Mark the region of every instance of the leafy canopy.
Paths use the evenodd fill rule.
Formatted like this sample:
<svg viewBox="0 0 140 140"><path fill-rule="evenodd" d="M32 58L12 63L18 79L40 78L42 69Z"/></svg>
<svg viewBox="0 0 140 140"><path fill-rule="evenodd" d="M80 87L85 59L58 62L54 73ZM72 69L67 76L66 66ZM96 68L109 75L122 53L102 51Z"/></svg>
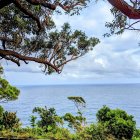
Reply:
<svg viewBox="0 0 140 140"><path fill-rule="evenodd" d="M1 0L0 3L0 59L4 59L9 60L16 63L19 67L22 61L28 64L28 61L33 61L42 64L43 71L47 74L50 74L55 71L59 73L61 72L65 64L82 56L89 52L95 46L99 43L99 39L94 37L90 38L87 37L84 32L77 30L73 31L68 23L65 23L59 32L56 28L52 16L55 14L60 14L64 11L65 13L70 15L79 14L82 9L85 8L90 1L88 0L47 0L49 1L41 0ZM131 0L127 1L121 0L107 0L113 6L111 12L115 19L111 22L106 24L105 26L110 29L110 33L105 34L105 36L110 36L110 35L123 33L125 29L132 30L140 30L137 25L140 21L140 13L140 2L137 0ZM16 99L20 92L14 87L10 86L8 82L0 77L0 101L7 101ZM2 73L2 69L0 66L0 74ZM130 19L134 19L131 24ZM96 2L99 0L95 0Z"/></svg>
<svg viewBox="0 0 140 140"><path fill-rule="evenodd" d="M12 86L8 83L9 82L4 79L0 78L0 102L5 102L15 100L17 99L20 91L15 87Z"/></svg>
<svg viewBox="0 0 140 140"><path fill-rule="evenodd" d="M23 60L27 65L29 61L33 61L41 64L43 71L47 74L54 72L61 72L65 64L82 56L91 50L99 43L99 39L94 37L90 38L87 37L84 32L75 30L77 31L72 32L69 24L65 23L60 31L56 30L55 24L52 18L53 14L59 14L63 13L71 15L77 14L77 16L84 7L85 9L90 1L91 0L31 0L1 0L0 3L0 58L3 59L9 60L15 63L19 66ZM135 30L140 31L139 27L137 26L140 21L140 8L140 2L137 0L131 0L127 1L121 0L106 0L113 6L110 12L114 15L114 20L109 23L107 22L105 26L110 29L110 33L105 34L104 36L109 36L115 34L119 34L124 32L124 30ZM129 19L134 19L131 23ZM93 0L97 2L99 0Z"/></svg>
<svg viewBox="0 0 140 140"><path fill-rule="evenodd" d="M58 0L47 1L41 0L12 0L8 1L2 0L0 2L0 39L1 43L0 50L0 55L1 59L9 60L16 63L19 67L22 61L28 64L28 61L33 61L41 64L43 71L47 74L54 72L61 72L65 64L82 56L88 52L93 49L93 47L99 43L99 39L94 37L90 38L87 37L84 32L76 30L77 31L72 31L70 26L67 22L63 25L60 31L56 30L55 24L52 18L52 14L61 14L63 10L65 13L70 15L79 14L80 10L87 6L88 0L66 0L62 1Z"/></svg>

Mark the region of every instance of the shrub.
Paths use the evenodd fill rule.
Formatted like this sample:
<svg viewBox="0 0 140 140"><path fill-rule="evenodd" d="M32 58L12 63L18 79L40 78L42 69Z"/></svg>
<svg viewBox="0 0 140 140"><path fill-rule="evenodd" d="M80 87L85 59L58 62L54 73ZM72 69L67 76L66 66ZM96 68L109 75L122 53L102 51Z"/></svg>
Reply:
<svg viewBox="0 0 140 140"><path fill-rule="evenodd" d="M128 115L125 111L118 109L112 110L109 108L105 106L102 107L104 108L102 108L98 111L96 115L97 117L98 123L100 123L104 126L105 126L108 132L109 133L111 134L116 138L120 140L123 139L128 139L126 140L132 139L134 132L134 131L136 127L136 123L133 119L133 116L132 115Z"/></svg>
<svg viewBox="0 0 140 140"><path fill-rule="evenodd" d="M16 100L18 98L20 91L15 87L10 85L9 82L4 79L3 80L0 76L0 102L6 102Z"/></svg>
<svg viewBox="0 0 140 140"><path fill-rule="evenodd" d="M132 140L140 140L140 129L136 129L133 136Z"/></svg>
<svg viewBox="0 0 140 140"><path fill-rule="evenodd" d="M57 125L57 123L61 123L61 119L56 113L56 112L54 108L50 108L48 110L46 106L45 108L36 107L33 109L33 113L35 112L39 114L40 119L37 123L39 127L43 128L46 132L53 130Z"/></svg>
<svg viewBox="0 0 140 140"><path fill-rule="evenodd" d="M100 125L101 124L95 125L96 124L91 124L91 125L84 128L83 131L77 133L77 139L80 140L107 140L107 137L106 132L104 126Z"/></svg>
<svg viewBox="0 0 140 140"><path fill-rule="evenodd" d="M3 129L14 129L19 127L20 125L20 120L17 118L16 113L17 112L12 112L4 111L4 110L0 105L0 127L1 131Z"/></svg>

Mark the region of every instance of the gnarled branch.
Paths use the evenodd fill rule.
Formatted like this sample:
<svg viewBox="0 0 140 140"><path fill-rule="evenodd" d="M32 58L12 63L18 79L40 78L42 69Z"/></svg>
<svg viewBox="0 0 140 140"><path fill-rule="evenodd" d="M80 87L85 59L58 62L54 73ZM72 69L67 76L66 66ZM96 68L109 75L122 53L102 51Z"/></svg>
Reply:
<svg viewBox="0 0 140 140"><path fill-rule="evenodd" d="M31 61L39 63L50 66L51 67L57 72L59 73L59 69L55 66L50 63L46 60L39 58L25 56L13 51L9 50L4 50L0 49L0 55L2 58L6 58L7 60L11 60L10 57L7 56L9 56L14 57L25 62L27 61ZM12 60L14 60L13 57Z"/></svg>

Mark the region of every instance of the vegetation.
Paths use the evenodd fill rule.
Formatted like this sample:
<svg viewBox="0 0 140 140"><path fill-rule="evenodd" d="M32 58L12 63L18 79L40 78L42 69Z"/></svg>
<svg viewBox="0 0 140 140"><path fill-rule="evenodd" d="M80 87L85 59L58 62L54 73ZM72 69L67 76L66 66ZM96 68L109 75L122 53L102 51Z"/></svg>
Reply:
<svg viewBox="0 0 140 140"><path fill-rule="evenodd" d="M77 115L75 116L69 113L67 113L63 116L58 116L54 108L46 108L48 107L43 108L37 107L33 109L33 113L37 113L37 116L31 116L31 127L22 128L18 118L17 119L16 113L12 113L5 111L1 106L0 109L0 130L1 128L0 135L4 138L16 138L20 139L21 138L25 139L30 138L40 139L59 140L61 139L66 140L140 140L140 130L136 129L136 124L133 118L133 116L129 115L124 111L119 109L111 109L107 106L103 106L96 114L97 118L97 122L95 123L94 123L83 125L83 121L82 117L83 117L86 122L86 118L82 116L78 112L78 109L77 111ZM84 103L86 103L84 99L81 97L68 97L68 99L71 99L79 102L79 100L84 101Z"/></svg>
<svg viewBox="0 0 140 140"><path fill-rule="evenodd" d="M0 65L0 102L5 102L15 100L17 99L20 92L16 87L11 86L8 82L9 81L7 81L1 77L1 76L3 72L3 69Z"/></svg>
<svg viewBox="0 0 140 140"><path fill-rule="evenodd" d="M107 128L108 133L112 134L115 138L120 139L124 138L127 139L132 139L134 131L136 128L135 129L135 124L136 124L134 120L133 121L133 116L127 114L126 112L119 109L112 110L108 107L104 106L103 108L98 111L96 117L97 115L97 119L100 124L101 122L101 125L105 126L106 130Z"/></svg>
<svg viewBox="0 0 140 140"><path fill-rule="evenodd" d="M30 60L41 64L42 69L46 74L50 74L54 72L60 73L62 71L65 64L78 58L84 55L93 49L100 41L95 37L88 38L84 32L77 30L73 31L68 23L65 23L59 31L58 31L52 18L52 14L60 14L64 11L67 14L71 15L79 14L82 9L87 7L90 0L39 0L0 0L0 59L4 59L13 62L19 66L23 61L26 65ZM11 112L5 111L0 105L0 136L8 138L42 138L55 139L78 140L132 140L130 139L136 140L140 139L140 130L137 130L135 121L133 120L133 116L129 115L124 111L117 109L113 110L105 106L97 112L97 124L86 125L86 119L83 115L82 109L86 108L86 103L84 99L80 97L68 97L69 100L73 101L77 109L77 113L75 116L71 113L67 113L63 116L58 116L54 108L42 108L38 107L34 108L33 113L37 113L39 117L35 116L31 116L31 127L23 128L22 129L20 121L17 117L15 112ZM131 0L126 2L123 0L107 0L114 7L110 10L114 17L114 20L110 23L106 23L106 27L111 31L103 36L109 36L115 34L120 34L127 30L139 30L136 25L139 21L133 21L136 19L140 19L140 2L136 0ZM3 70L0 66L0 102L5 102L14 100L18 98L19 92L17 88L12 86L4 79L1 76ZM74 133L70 133L73 128ZM133 19L131 23L129 18Z"/></svg>
<svg viewBox="0 0 140 140"><path fill-rule="evenodd" d="M60 121L61 124L61 119L56 113L55 109L53 108L46 109L48 108L46 107L44 108L36 107L33 109L33 113L35 113L35 112L39 114L41 120L37 122L37 126L39 126L39 127L44 129L45 132L48 132L49 130L53 130L57 125Z"/></svg>
<svg viewBox="0 0 140 140"><path fill-rule="evenodd" d="M11 112L5 111L0 105L0 130L7 129L12 130L19 127L20 125L20 121L17 117L15 112Z"/></svg>
<svg viewBox="0 0 140 140"><path fill-rule="evenodd" d="M57 6L64 10L66 14L72 14L70 15L78 14L80 10L86 7L88 0L80 1L82 0L74 1L65 0L67 1L53 0L54 1L31 0L26 0L22 1L16 0L12 0L8 1L2 0L0 3L0 20L1 18L0 27L0 42L1 40L0 55L1 59L9 60L15 63L20 66L22 60L27 65L29 61L33 61L41 64L42 69L46 74L50 74L54 72L60 73L62 70L65 64L82 56L89 52L95 46L99 43L99 39L94 37L88 38L84 32L76 30L72 32L70 25L67 23L65 23L60 31L56 30L55 24L52 18L52 14L61 14L62 10L56 9Z"/></svg>
<svg viewBox="0 0 140 140"><path fill-rule="evenodd" d="M19 90L15 87L12 86L8 83L9 82L4 79L0 78L0 102L5 102L15 100L17 99L19 94Z"/></svg>

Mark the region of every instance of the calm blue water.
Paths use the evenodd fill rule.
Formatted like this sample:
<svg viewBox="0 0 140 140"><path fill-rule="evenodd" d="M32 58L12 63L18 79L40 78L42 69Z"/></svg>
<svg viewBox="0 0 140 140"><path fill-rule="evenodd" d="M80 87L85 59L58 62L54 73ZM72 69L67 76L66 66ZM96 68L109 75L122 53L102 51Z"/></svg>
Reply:
<svg viewBox="0 0 140 140"><path fill-rule="evenodd" d="M30 117L28 116L32 115L32 109L35 107L43 107L45 106L50 107L54 107L59 115L62 115L66 113L66 112L70 112L74 114L76 113L76 109L73 103L66 98L69 96L82 96L85 100L87 103L87 108L84 113L87 118L88 122L88 123L95 122L96 122L96 116L97 110L98 110L104 105L106 105L114 109L115 108L119 108L125 110L129 114L133 115L134 116L136 121L137 121L137 127L139 127L140 129L140 85L138 84L132 84L134 85L128 84L130 85L78 85L56 86L38 86L20 87L21 92L18 100L4 104L3 105L6 110L11 111L17 111L17 115L21 120L24 126L25 126L29 125L29 121Z"/></svg>

